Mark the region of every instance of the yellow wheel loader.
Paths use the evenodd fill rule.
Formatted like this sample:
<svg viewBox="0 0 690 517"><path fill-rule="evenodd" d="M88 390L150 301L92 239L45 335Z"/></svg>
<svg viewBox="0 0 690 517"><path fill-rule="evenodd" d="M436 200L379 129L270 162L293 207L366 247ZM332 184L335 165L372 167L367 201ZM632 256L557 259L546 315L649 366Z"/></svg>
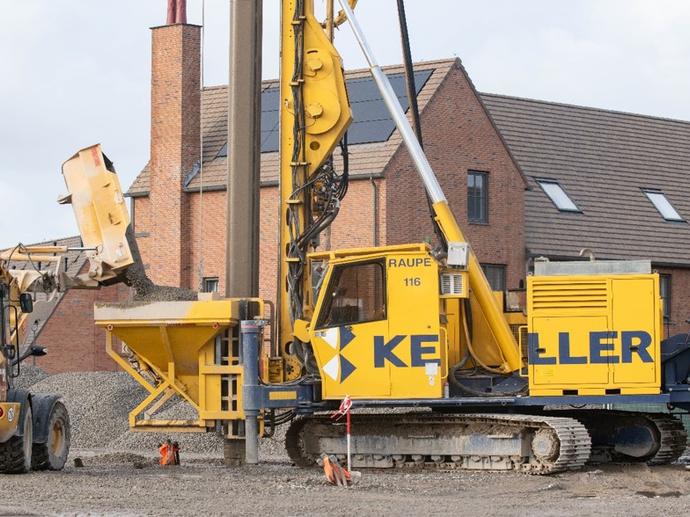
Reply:
<svg viewBox="0 0 690 517"><path fill-rule="evenodd" d="M22 364L27 358L46 355L47 349L38 345L22 346L34 304L34 297L41 296L36 303L50 303L60 293L72 288L96 288L120 280L118 276L124 264L129 266L132 262L125 236L127 210L116 175L109 170L113 167L99 149L95 149L86 163L91 167L101 166L96 173L88 171L83 184L74 184L70 194L60 199L61 203L71 203L82 208L90 226L81 228L84 242L98 241L98 247L32 246L22 245L0 252L0 473L23 473L32 470L61 470L66 462L70 445L70 423L67 409L57 394L35 394L14 385L22 373ZM90 269L84 273L69 277L64 262L67 252L85 253L89 259ZM84 169L67 172L84 178ZM87 196L90 204L85 207L82 200Z"/></svg>
<svg viewBox="0 0 690 517"><path fill-rule="evenodd" d="M68 413L59 395L34 394L15 386L15 380L21 376L23 361L30 357L46 355L46 348L32 344L22 351L21 345L29 315L33 312L33 293L41 293L51 296L56 294L58 273L61 262L60 255L68 250L61 246L25 247L20 245L0 254L0 473L24 473L30 470L62 470L68 455L70 442L70 426ZM10 269L18 264L32 265L30 269ZM39 269L41 264L53 266L47 270Z"/></svg>

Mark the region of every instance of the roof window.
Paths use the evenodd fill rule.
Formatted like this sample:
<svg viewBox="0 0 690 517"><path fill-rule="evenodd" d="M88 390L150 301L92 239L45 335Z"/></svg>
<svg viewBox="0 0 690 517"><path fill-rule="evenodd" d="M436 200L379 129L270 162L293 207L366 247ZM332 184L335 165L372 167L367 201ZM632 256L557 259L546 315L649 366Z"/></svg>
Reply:
<svg viewBox="0 0 690 517"><path fill-rule="evenodd" d="M559 210L563 212L581 212L581 211L564 190L558 182L550 180L537 179L537 182L549 198Z"/></svg>
<svg viewBox="0 0 690 517"><path fill-rule="evenodd" d="M641 189L661 215L666 221L684 221L684 220L671 204L668 200L663 192L659 190L647 189Z"/></svg>

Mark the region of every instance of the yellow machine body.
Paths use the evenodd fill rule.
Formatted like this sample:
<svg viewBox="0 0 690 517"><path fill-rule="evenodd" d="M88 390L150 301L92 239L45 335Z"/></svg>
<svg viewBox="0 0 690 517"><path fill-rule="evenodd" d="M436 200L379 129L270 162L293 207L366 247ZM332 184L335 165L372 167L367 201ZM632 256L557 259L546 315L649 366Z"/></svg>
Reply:
<svg viewBox="0 0 690 517"><path fill-rule="evenodd" d="M339 400L348 395L354 399L442 398L444 394L449 365L457 364L467 351L468 340L463 330L464 303L469 303L480 317L473 319L473 333L483 345L476 350L477 358L486 364L501 365L505 362L487 320L480 311L479 302L467 289L468 273L463 269L442 270L427 244L411 244L373 248L352 249L310 254L311 271L317 263L326 270L313 297L316 301L311 321L298 321L295 333L301 340L311 342L322 381L322 398ZM457 289L447 292L444 282L451 275ZM500 304L500 292L495 303Z"/></svg>
<svg viewBox="0 0 690 517"><path fill-rule="evenodd" d="M242 399L242 368L239 364L238 338L232 334L240 318L239 300L231 299L187 301L95 305L95 323L107 331L107 353L150 393L128 416L131 429L151 431L160 430L195 431L203 432L217 421L243 420ZM198 412L198 420L174 420L156 419L150 418L165 402L175 395L187 401ZM136 358L136 368L113 348L112 335L123 341ZM224 382L229 383L230 399L223 396L224 391L220 385Z"/></svg>
<svg viewBox="0 0 690 517"><path fill-rule="evenodd" d="M663 331L663 316L658 274L620 274L616 275L551 276L534 276L528 278L528 322L529 382L530 396L630 394L660 394L661 372L660 344Z"/></svg>

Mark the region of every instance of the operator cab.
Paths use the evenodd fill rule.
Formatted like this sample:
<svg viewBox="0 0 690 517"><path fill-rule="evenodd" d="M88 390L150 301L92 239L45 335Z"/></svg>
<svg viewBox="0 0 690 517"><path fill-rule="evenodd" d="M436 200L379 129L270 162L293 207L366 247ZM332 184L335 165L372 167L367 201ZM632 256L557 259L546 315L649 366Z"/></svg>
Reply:
<svg viewBox="0 0 690 517"><path fill-rule="evenodd" d="M426 244L410 245L314 254L310 256L310 260L328 262L321 279L316 283L314 311L308 332L322 381L322 395L324 399L340 399L347 395L356 398L437 398L442 396L446 367L445 361L447 342L440 324L439 295L439 266Z"/></svg>

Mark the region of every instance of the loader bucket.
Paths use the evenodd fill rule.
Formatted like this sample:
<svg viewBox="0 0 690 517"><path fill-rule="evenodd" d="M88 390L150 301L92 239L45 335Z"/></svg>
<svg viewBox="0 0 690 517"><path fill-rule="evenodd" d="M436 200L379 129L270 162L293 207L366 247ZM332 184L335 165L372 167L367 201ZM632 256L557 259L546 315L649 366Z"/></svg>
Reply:
<svg viewBox="0 0 690 517"><path fill-rule="evenodd" d="M231 343L234 329L237 325L240 308L238 300L225 299L219 300L158 302L126 304L96 304L94 311L96 325L106 330L108 354L149 392L149 396L130 414L130 427L151 430L203 431L214 424L215 419L229 420L242 418L241 401L237 398L230 402L223 401L221 380L236 380L241 387L242 368L234 358ZM174 394L186 400L197 410L200 418L196 421L153 420L147 416L162 404L158 399L169 399ZM136 369L112 348L112 334L122 340L135 356L140 367ZM154 372L155 376L142 375L142 369ZM143 411L145 419L138 418Z"/></svg>
<svg viewBox="0 0 690 517"><path fill-rule="evenodd" d="M119 274L135 262L125 235L130 222L128 212L118 177L110 160L103 153L99 144L80 150L63 164L62 173L69 193L58 200L62 204L72 204L84 247L92 249L86 252L90 262L89 279L101 283L116 279Z"/></svg>

